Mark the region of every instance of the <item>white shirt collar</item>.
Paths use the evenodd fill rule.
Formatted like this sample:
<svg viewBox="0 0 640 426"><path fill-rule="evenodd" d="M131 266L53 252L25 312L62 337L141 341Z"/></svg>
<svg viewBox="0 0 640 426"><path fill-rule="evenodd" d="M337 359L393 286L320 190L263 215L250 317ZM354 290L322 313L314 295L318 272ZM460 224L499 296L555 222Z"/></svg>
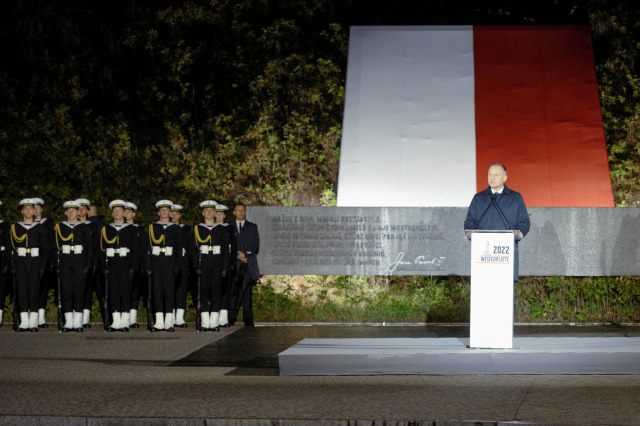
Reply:
<svg viewBox="0 0 640 426"><path fill-rule="evenodd" d="M214 223L212 226L206 225L207 224L203 222L199 224L199 225L209 230L211 230L217 226L220 224Z"/></svg>
<svg viewBox="0 0 640 426"><path fill-rule="evenodd" d="M111 226L117 230L120 230L125 228L130 225L128 222L124 222L123 225L115 225L115 223L111 223L110 226Z"/></svg>

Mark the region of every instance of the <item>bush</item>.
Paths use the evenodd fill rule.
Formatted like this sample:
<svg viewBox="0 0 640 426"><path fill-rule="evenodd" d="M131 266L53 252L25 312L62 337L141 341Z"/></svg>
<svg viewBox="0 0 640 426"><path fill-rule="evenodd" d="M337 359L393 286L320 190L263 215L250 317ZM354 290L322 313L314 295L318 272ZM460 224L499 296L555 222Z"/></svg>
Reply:
<svg viewBox="0 0 640 426"><path fill-rule="evenodd" d="M465 323L469 321L470 305L470 283L468 277L451 276L445 277L322 276L264 276L253 289L254 313L256 320L263 322L386 322ZM517 322L552 322L569 323L609 322L620 323L640 321L640 277L522 277L515 287L517 305L516 318ZM57 319L57 309L53 289L48 296L47 321L54 324ZM186 321L195 321L196 309L190 293L187 297ZM94 297L91 322L102 322L98 300ZM11 322L11 299L7 296L3 322ZM146 323L146 310L141 300L139 307L138 321L142 324Z"/></svg>

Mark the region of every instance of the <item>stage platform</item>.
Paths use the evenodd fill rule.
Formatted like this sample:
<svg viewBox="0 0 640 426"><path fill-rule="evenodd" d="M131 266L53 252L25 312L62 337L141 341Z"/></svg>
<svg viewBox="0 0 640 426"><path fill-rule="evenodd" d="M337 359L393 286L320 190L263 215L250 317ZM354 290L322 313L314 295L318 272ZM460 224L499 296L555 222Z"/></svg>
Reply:
<svg viewBox="0 0 640 426"><path fill-rule="evenodd" d="M640 374L640 337L515 337L513 349L478 349L468 348L469 338L332 338L326 339L306 338L278 355L280 375L312 375L316 376L351 375L471 375L571 374L590 375L608 374L630 375Z"/></svg>

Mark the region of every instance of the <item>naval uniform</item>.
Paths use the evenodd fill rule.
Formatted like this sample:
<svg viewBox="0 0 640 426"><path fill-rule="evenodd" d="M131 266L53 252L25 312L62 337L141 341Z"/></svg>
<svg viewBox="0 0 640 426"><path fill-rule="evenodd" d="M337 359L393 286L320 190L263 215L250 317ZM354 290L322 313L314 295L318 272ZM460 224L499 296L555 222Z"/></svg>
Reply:
<svg viewBox="0 0 640 426"><path fill-rule="evenodd" d="M223 284L221 298L221 310L229 310L231 293L233 293L233 287L234 282L233 278L235 273L235 262L232 260L236 258L237 249L237 245L234 228L228 223L224 223L223 225L227 231L229 239L229 270L224 279ZM224 326L228 324L220 324Z"/></svg>
<svg viewBox="0 0 640 426"><path fill-rule="evenodd" d="M176 276L184 264L184 245L182 233L180 227L171 222L163 224L159 221L149 226L149 250L148 254L152 281L152 293L153 309L157 316L161 313L171 315L170 320L171 324L166 325L167 329L173 329L172 318L175 307L175 282Z"/></svg>
<svg viewBox="0 0 640 426"><path fill-rule="evenodd" d="M11 246L10 237L10 223L0 220L0 327L2 324L2 316L5 306L5 301L9 288L11 280L10 261Z"/></svg>
<svg viewBox="0 0 640 426"><path fill-rule="evenodd" d="M114 315L114 323L113 328L122 328L128 330L128 320L132 294L132 278L135 268L139 265L140 253L138 248L136 228L128 223L118 225L112 223L102 228L100 239L100 261L105 278L106 290L108 295L109 309ZM126 325L121 327L120 314L126 318Z"/></svg>
<svg viewBox="0 0 640 426"><path fill-rule="evenodd" d="M194 226L194 248L192 252L192 265L194 269L200 271L200 313L217 313L221 308L221 297L223 282L223 274L226 278L230 261L229 244L229 234L226 228L218 223L208 227L204 222ZM213 330L217 327L217 316L215 323L210 325Z"/></svg>
<svg viewBox="0 0 640 426"><path fill-rule="evenodd" d="M191 253L189 252L193 246L192 242L193 238L192 232L190 227L180 223L179 228L182 234L183 242L183 262L181 270L176 279L176 286L175 291L176 299L175 306L177 310L181 309L186 311L186 301L190 275L190 267L189 260L191 257Z"/></svg>
<svg viewBox="0 0 640 426"><path fill-rule="evenodd" d="M141 293L146 294L144 283L144 257L142 255L146 240L146 234L143 228L137 224L132 224L135 228L137 249L141 255L139 258L138 263L134 269L132 280L132 297L130 307L130 312L132 316L130 319L130 325L135 328L140 327L137 323L137 314Z"/></svg>
<svg viewBox="0 0 640 426"><path fill-rule="evenodd" d="M86 328L90 327L90 315L93 304L93 295L95 290L98 301L103 300L103 286L100 279L100 269L99 271L100 262L99 258L100 236L101 226L94 222L88 220L84 222L79 222L86 226L90 235L90 248L87 249L91 252L91 264L85 278L85 288L83 308L83 327ZM101 310L102 308L102 303L99 303Z"/></svg>
<svg viewBox="0 0 640 426"><path fill-rule="evenodd" d="M71 312L82 313L84 308L86 291L86 280L93 261L91 234L89 227L81 222L70 224L67 220L56 225L55 232L57 259L60 277L62 301L62 311L66 313Z"/></svg>
<svg viewBox="0 0 640 426"><path fill-rule="evenodd" d="M17 292L18 312L22 315L28 312L32 315L36 315L35 326L37 330L37 314L41 305L40 298L40 283L49 262L49 241L43 225L39 221L31 224L26 224L21 221L11 226L11 235L12 253L14 261ZM29 321L29 327L33 329L34 325L30 316Z"/></svg>
<svg viewBox="0 0 640 426"><path fill-rule="evenodd" d="M44 328L48 327L45 320L45 314L47 306L49 291L56 288L56 276L54 268L54 255L49 256L49 257L47 266L41 279L40 290L40 304L39 327ZM49 252L52 254L55 250L55 237L54 222L46 218L41 218L38 222L42 224L47 236Z"/></svg>

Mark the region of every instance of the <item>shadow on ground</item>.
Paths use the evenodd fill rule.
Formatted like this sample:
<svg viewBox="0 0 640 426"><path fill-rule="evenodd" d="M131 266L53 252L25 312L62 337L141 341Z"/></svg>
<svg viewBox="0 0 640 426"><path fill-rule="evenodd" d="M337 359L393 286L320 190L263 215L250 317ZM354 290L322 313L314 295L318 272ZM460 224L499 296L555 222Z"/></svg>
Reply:
<svg viewBox="0 0 640 426"><path fill-rule="evenodd" d="M396 337L413 338L426 338L449 337L465 338L469 336L469 325L385 326L329 326L317 325L315 326L261 326L241 329L221 339L206 346L171 364L171 366L206 367L236 367L227 375L245 375L278 376L278 354L306 338L392 338ZM515 325L514 336L530 336L547 335L551 336L599 334L626 335L640 332L640 326L623 326L614 324L610 325L576 326L566 325Z"/></svg>

